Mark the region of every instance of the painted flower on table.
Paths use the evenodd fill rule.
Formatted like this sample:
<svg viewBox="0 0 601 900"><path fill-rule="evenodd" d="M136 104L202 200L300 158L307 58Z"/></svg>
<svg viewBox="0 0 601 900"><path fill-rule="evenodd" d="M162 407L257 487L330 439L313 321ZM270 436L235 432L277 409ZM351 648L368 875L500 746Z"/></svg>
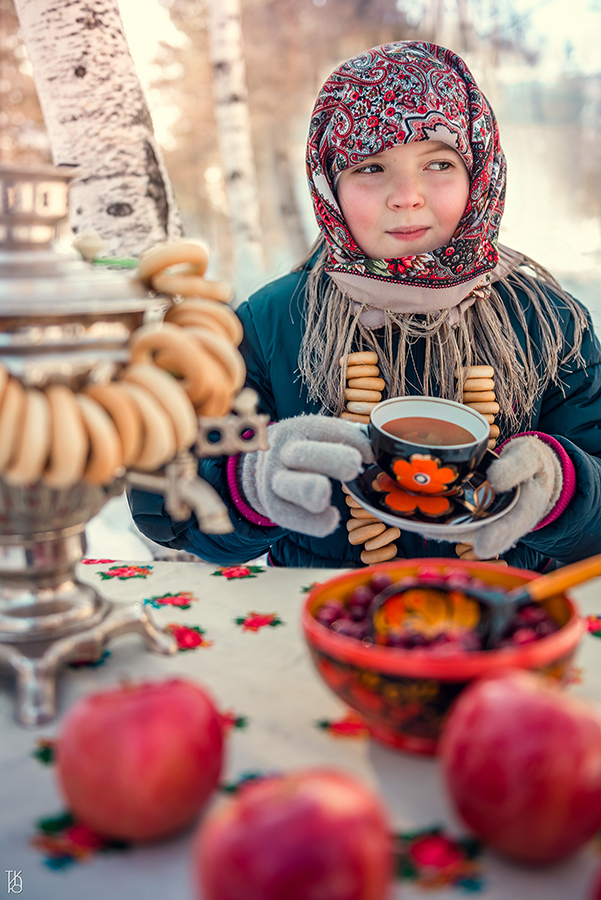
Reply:
<svg viewBox="0 0 601 900"><path fill-rule="evenodd" d="M204 637L205 631L198 626L189 626L176 623L171 623L166 625L164 630L175 637L179 651L183 652L203 647L209 647L213 645L213 641L209 640Z"/></svg>
<svg viewBox="0 0 601 900"><path fill-rule="evenodd" d="M249 613L244 617L239 617L234 620L236 624L242 626L242 631L248 631L257 632L262 628L267 626L272 627L285 624L275 613L263 614L254 611Z"/></svg>
<svg viewBox="0 0 601 900"><path fill-rule="evenodd" d="M356 712L349 710L343 717L337 720L331 720L325 719L316 721L317 727L325 731L333 737L349 739L364 738L369 736L369 731L362 717Z"/></svg>
<svg viewBox="0 0 601 900"><path fill-rule="evenodd" d="M176 593L166 593L162 595L145 598L144 603L158 609L165 606L170 606L178 608L182 610L189 609L192 603L197 601L198 598L194 596L191 592L185 591L181 591Z"/></svg>
<svg viewBox="0 0 601 900"><path fill-rule="evenodd" d="M57 744L57 741L49 738L39 737L36 741L36 747L32 752L32 756L44 765L49 765L54 764Z"/></svg>
<svg viewBox="0 0 601 900"><path fill-rule="evenodd" d="M76 821L70 813L67 812L59 816L40 820L36 823L36 833L30 843L45 856L45 863L49 868L57 870L73 863L86 861L99 852L103 853L113 850L122 850L127 849L129 845L125 842L108 839L98 834L82 823Z"/></svg>
<svg viewBox="0 0 601 900"><path fill-rule="evenodd" d="M593 637L601 638L601 616L597 615L587 615L586 620L588 631Z"/></svg>
<svg viewBox="0 0 601 900"><path fill-rule="evenodd" d="M119 565L113 566L105 571L98 572L103 580L115 578L121 580L125 580L133 578L145 578L152 574L153 566Z"/></svg>
<svg viewBox="0 0 601 900"><path fill-rule="evenodd" d="M82 558L81 563L85 565L92 565L109 564L117 561L113 559L104 559Z"/></svg>
<svg viewBox="0 0 601 900"><path fill-rule="evenodd" d="M428 516L436 517L444 514L450 510L452 504L447 497L411 494L399 488L395 481L386 474L382 473L378 476L376 489L386 494L384 501L386 505L397 512L411 514L418 510Z"/></svg>
<svg viewBox="0 0 601 900"><path fill-rule="evenodd" d="M234 729L243 729L247 727L248 723L248 719L246 716L240 715L231 710L226 710L220 714L222 726L224 733L227 734Z"/></svg>
<svg viewBox="0 0 601 900"><path fill-rule="evenodd" d="M444 834L442 828L437 827L416 832L396 835L395 853L397 861L397 877L409 880L426 890L452 888L462 892L476 893L484 889L485 883L478 857L482 852L482 847L477 840L470 838L455 839Z"/></svg>
<svg viewBox="0 0 601 900"><path fill-rule="evenodd" d="M440 466L437 459L427 454L413 454L409 461L402 459L396 460L393 467L398 484L406 490L429 494L439 494L448 489L448 485L456 479L457 473L454 469L448 466Z"/></svg>
<svg viewBox="0 0 601 900"><path fill-rule="evenodd" d="M239 566L221 567L211 574L215 576L222 576L229 580L234 579L256 577L256 575L265 571L264 567L258 566L253 566L237 565Z"/></svg>
<svg viewBox="0 0 601 900"><path fill-rule="evenodd" d="M69 661L68 666L73 669L86 668L95 668L101 665L103 665L111 654L110 649L105 649L100 656L94 659L77 659Z"/></svg>

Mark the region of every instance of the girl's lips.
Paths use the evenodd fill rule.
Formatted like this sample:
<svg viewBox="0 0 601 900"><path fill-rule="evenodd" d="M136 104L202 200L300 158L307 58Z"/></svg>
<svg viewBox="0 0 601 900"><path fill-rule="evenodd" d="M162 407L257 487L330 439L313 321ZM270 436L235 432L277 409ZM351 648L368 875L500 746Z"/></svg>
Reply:
<svg viewBox="0 0 601 900"><path fill-rule="evenodd" d="M395 238L406 241L410 241L415 240L424 236L428 230L427 226L419 229L389 231L388 234Z"/></svg>

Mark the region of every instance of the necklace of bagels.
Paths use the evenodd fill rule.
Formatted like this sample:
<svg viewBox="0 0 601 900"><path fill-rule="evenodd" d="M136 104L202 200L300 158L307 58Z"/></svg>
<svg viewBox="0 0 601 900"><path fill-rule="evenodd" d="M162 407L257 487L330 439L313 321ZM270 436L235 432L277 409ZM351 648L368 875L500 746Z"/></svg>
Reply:
<svg viewBox="0 0 601 900"><path fill-rule="evenodd" d="M0 476L10 485L27 485L40 481L49 488L66 489L81 481L94 485L107 485L127 469L147 473L156 471L193 445L198 431L197 416L223 416L231 412L235 397L244 385L246 371L243 359L237 348L242 339L242 326L236 314L226 305L231 298L230 286L203 278L209 261L205 248L192 242L180 241L158 245L141 256L137 275L147 288L182 298L169 308L162 323L144 325L132 333L129 344L129 361L113 380L101 384L91 381L78 392L59 382L42 388L25 387L0 365Z"/></svg>
<svg viewBox="0 0 601 900"><path fill-rule="evenodd" d="M341 414L341 418L365 424L369 424L371 409L382 400L382 392L386 386L378 366L378 354L374 351L362 351L348 354L340 359L340 366L346 366L345 410ZM353 545L365 545L360 558L366 566L398 558L396 542L402 533L398 527L388 526L363 508L348 492L343 486L350 512L350 517L346 524L349 542ZM487 448L494 449L500 428L493 421L499 410L494 391L493 369L489 366L472 366L463 368L456 373L462 385L462 402L480 412L490 423L490 437ZM466 560L475 560L472 543L456 544L457 557ZM496 559L491 561L504 562Z"/></svg>

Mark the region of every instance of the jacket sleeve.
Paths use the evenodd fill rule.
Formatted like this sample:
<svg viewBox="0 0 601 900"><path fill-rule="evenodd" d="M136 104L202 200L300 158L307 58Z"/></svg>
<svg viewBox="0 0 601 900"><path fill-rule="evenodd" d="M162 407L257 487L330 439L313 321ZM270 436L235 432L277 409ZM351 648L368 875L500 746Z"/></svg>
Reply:
<svg viewBox="0 0 601 900"><path fill-rule="evenodd" d="M164 498L160 495L134 490L129 494L129 502L133 518L140 531L152 540L164 546L189 551L209 562L224 565L246 562L267 552L272 544L288 532L284 529L274 526L265 527L253 524L244 518L234 505L227 486L226 469L227 457L199 459L198 474L214 488L226 505L234 531L224 535L213 535L200 532L196 516L179 523L166 513ZM236 310L244 329L244 338L240 348L247 367L246 385L253 388L258 394L258 408L260 412L267 413L273 422L276 417L273 395L269 375L248 303L244 303Z"/></svg>
<svg viewBox="0 0 601 900"><path fill-rule="evenodd" d="M590 324L582 345L582 359L563 370L561 383L550 387L544 394L535 430L551 435L564 447L574 466L576 477L576 492L569 505L555 521L523 538L523 543L563 563L575 561L601 552L601 347Z"/></svg>

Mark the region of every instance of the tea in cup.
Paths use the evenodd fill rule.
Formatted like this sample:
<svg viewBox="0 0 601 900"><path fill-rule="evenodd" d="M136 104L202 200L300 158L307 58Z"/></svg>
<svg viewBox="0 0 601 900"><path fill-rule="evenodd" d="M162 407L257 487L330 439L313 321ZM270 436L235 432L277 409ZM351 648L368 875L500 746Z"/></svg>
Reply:
<svg viewBox="0 0 601 900"><path fill-rule="evenodd" d="M384 400L372 409L368 431L377 464L405 491L416 494L442 495L454 493L474 471L484 457L490 434L490 425L483 415L471 408L453 401L430 397L409 396Z"/></svg>

